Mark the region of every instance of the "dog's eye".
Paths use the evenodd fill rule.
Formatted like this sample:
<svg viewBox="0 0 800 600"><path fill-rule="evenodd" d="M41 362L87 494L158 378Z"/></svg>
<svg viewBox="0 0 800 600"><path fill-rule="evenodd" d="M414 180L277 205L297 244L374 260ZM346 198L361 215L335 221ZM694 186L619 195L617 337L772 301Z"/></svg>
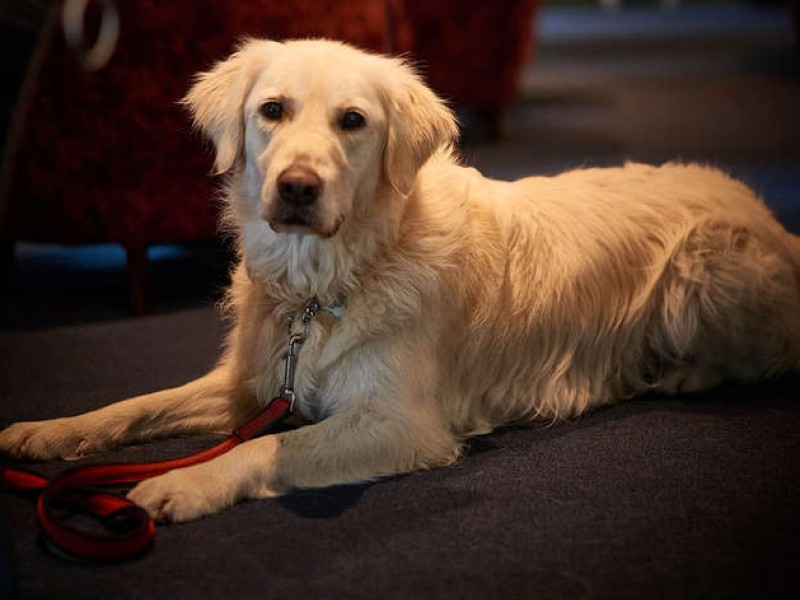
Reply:
<svg viewBox="0 0 800 600"><path fill-rule="evenodd" d="M353 130L362 128L366 123L365 117L361 114L355 111L348 111L341 117L340 126L343 130Z"/></svg>
<svg viewBox="0 0 800 600"><path fill-rule="evenodd" d="M282 103L275 101L268 101L261 105L258 112L266 119L272 121L279 121L283 116L284 112L284 108Z"/></svg>

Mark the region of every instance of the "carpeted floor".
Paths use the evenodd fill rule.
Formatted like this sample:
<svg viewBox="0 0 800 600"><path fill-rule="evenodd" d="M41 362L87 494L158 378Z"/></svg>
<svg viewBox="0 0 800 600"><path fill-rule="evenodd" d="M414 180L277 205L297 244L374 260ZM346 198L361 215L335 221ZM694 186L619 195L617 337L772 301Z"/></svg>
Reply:
<svg viewBox="0 0 800 600"><path fill-rule="evenodd" d="M39 542L32 503L18 498L3 497L19 594L26 598L132 598L321 597L325 598L490 597L762 597L798 589L795 574L798 565L800 462L798 379L769 384L726 388L695 398L645 399L605 409L561 426L507 429L473 441L468 456L451 468L389 479L378 483L298 493L278 501L250 502L200 522L159 528L155 547L147 556L127 564L97 567L66 562L50 555ZM222 330L212 309L197 309L139 319L0 335L0 390L4 415L11 420L50 417L86 411L118 398L178 383L202 373L213 361ZM211 436L155 443L109 453L92 461L147 460L177 456L211 445ZM65 467L62 463L36 466L51 476Z"/></svg>
<svg viewBox="0 0 800 600"><path fill-rule="evenodd" d="M452 468L388 479L377 483L298 493L281 500L247 503L198 523L160 528L153 551L135 562L107 567L72 563L53 557L39 542L32 504L4 494L0 501L0 593L26 598L181 598L276 597L369 598L446 597L475 598L795 597L800 590L796 575L800 561L800 379L795 377L755 386L727 387L696 397L642 399L595 412L579 420L553 427L511 428L472 441L468 455ZM507 138L497 145L474 141L463 146L464 157L494 177L508 178L589 164L613 164L628 159L658 162L680 156L724 165L756 186L789 227L800 233L800 69L785 13L718 7L703 9L624 11L614 17L593 11L544 11L539 57L526 73L524 97L507 113ZM95 252L23 245L0 307L0 418L11 421L79 413L140 392L175 385L201 374L213 364L224 329L212 306L224 277L225 252L215 247L155 248L153 316L127 319L121 253L109 248ZM161 442L114 452L92 460L138 460L177 456L210 444L210 436ZM65 464L35 465L47 475L61 471Z"/></svg>

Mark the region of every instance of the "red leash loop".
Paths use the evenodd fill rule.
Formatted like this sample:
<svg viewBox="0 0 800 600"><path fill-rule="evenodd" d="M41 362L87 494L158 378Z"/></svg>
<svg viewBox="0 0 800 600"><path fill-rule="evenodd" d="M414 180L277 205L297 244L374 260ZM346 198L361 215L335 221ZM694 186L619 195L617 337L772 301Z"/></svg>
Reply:
<svg viewBox="0 0 800 600"><path fill-rule="evenodd" d="M147 463L109 464L93 465L69 470L51 480L27 471L0 466L0 488L25 494L38 492L37 515L43 533L58 548L76 557L100 561L120 561L140 554L151 546L155 532L155 525L145 510L126 499L109 493L90 491L86 488L134 483L177 469L205 462L223 454L241 443L253 438L284 419L290 413L291 401L279 396L275 398L254 418L234 431L230 437L215 446L201 452L177 459ZM109 532L108 536L93 535L70 528L57 514L56 507L60 505L90 515Z"/></svg>

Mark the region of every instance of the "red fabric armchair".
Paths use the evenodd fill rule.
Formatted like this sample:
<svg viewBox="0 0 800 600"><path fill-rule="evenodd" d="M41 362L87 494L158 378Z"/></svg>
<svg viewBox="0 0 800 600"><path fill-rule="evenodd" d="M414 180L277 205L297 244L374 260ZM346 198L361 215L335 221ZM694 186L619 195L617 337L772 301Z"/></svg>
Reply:
<svg viewBox="0 0 800 600"><path fill-rule="evenodd" d="M120 16L120 36L115 51L106 67L94 72L84 72L66 46L59 26L49 26L43 40L43 59L27 100L17 109L18 135L11 142L6 165L6 192L0 202L0 243L7 247L15 240L76 244L114 242L127 249L133 312L143 312L146 304L147 245L207 239L215 236L216 219L210 157L190 127L188 116L177 102L188 89L192 75L228 55L237 39L246 35L279 38L319 36L338 38L375 51L406 53L422 64L433 87L454 103L495 114L514 97L518 72L528 55L534 0L494 3L477 0L256 0L224 2L117 0Z"/></svg>
<svg viewBox="0 0 800 600"><path fill-rule="evenodd" d="M488 2L484 0L405 0L405 8L414 36L413 56L424 66L427 79L434 89L458 107L472 110L487 128L489 139L501 138L502 111L517 97L520 71L526 63L531 60L534 47L534 19L539 0L513 0L498 2Z"/></svg>
<svg viewBox="0 0 800 600"><path fill-rule="evenodd" d="M191 130L187 113L176 103L188 88L193 74L229 54L236 40L244 35L274 37L325 36L339 38L376 51L391 51L398 30L390 13L395 2L375 2L368 0L319 0L223 2L117 0L121 24L118 44L107 66L95 72L83 72L65 43L59 26L48 26L40 72L36 74L28 101L18 108L19 129L7 162L7 189L2 227L6 247L13 240L75 244L112 242L123 245L128 254L134 312L144 311L146 298L146 248L151 244L213 238L217 228L209 156Z"/></svg>

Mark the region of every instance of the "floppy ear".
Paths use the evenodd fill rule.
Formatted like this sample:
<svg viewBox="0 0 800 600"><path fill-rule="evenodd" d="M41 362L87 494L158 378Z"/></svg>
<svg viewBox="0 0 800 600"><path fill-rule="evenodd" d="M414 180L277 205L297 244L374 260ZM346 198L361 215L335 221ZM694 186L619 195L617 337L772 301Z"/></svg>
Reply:
<svg viewBox="0 0 800 600"><path fill-rule="evenodd" d="M246 98L254 82L256 74L266 64L270 52L282 44L277 42L262 40L245 40L229 58L216 64L210 71L198 73L195 77L194 83L182 102L191 112L195 125L214 142L216 151L215 164L215 174L221 174L231 169L241 157L243 150L244 126L243 106Z"/></svg>
<svg viewBox="0 0 800 600"><path fill-rule="evenodd" d="M391 187L406 196L412 190L417 172L438 148L454 143L458 135L458 128L453 112L422 81L418 75L405 63L398 61L392 81L395 85L389 86L385 91L386 102L389 110L387 143L384 153L384 172Z"/></svg>

